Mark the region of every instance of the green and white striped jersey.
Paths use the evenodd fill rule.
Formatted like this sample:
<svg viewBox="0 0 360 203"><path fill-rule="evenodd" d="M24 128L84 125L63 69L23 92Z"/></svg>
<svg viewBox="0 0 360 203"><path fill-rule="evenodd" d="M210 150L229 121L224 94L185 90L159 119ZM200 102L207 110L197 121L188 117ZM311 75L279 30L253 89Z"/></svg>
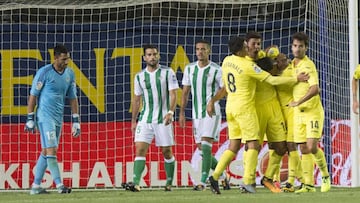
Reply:
<svg viewBox="0 0 360 203"><path fill-rule="evenodd" d="M139 96L142 95L142 102L143 106L139 117L139 122L154 123L163 123L163 118L169 110L170 106L170 100L169 91L171 90L178 89L179 87L178 81L174 72L171 68L159 65L159 68L153 72L149 72L146 68L140 72L136 74L135 78L134 91L135 95Z"/></svg>
<svg viewBox="0 0 360 203"><path fill-rule="evenodd" d="M197 62L189 63L185 68L182 83L182 85L187 86L191 86L192 100L192 113L193 119L198 119L206 117L207 113L206 110L206 106L209 101L217 92L223 85L222 78L221 67L215 63L210 61L210 62L206 67L200 68ZM215 111L216 115L221 115L220 106L217 101L215 104Z"/></svg>

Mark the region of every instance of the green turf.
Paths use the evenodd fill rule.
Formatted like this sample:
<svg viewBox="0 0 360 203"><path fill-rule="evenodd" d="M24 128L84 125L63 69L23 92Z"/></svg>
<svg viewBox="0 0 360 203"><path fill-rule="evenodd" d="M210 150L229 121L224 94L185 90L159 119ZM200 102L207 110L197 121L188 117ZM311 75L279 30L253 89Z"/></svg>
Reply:
<svg viewBox="0 0 360 203"><path fill-rule="evenodd" d="M257 194L242 194L236 187L228 191L221 191L222 195L214 195L208 190L200 192L189 189L175 189L171 192L165 192L159 189L149 190L143 190L137 193L121 190L81 190L75 190L70 194L58 194L52 190L50 194L42 195L29 195L28 191L14 192L0 191L0 203L35 203L42 202L51 203L55 202L74 203L91 203L95 202L106 203L110 203L114 202L121 203L135 203L139 202L154 203L159 203L163 202L174 203L180 202L187 203L230 203L234 202L239 203L356 203L360 202L360 188L335 188L333 187L329 193L321 193L317 187L318 192L315 193L299 194L288 193L274 194L263 188L257 189Z"/></svg>

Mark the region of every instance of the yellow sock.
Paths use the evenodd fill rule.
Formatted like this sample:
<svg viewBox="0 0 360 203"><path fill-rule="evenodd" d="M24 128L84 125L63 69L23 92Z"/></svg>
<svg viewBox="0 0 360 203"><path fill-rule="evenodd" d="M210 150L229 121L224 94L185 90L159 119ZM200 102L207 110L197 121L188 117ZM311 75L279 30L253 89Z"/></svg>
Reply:
<svg viewBox="0 0 360 203"><path fill-rule="evenodd" d="M300 156L298 151L292 151L289 153L288 160L288 178L287 182L293 185L294 185L295 179L295 177L298 177L300 181L301 178L302 180L302 174L301 161Z"/></svg>
<svg viewBox="0 0 360 203"><path fill-rule="evenodd" d="M222 174L225 169L230 163L232 161L236 154L230 150L226 150L222 155L219 161L218 162L216 167L214 171L212 177L213 175L214 180L218 180L219 178Z"/></svg>
<svg viewBox="0 0 360 203"><path fill-rule="evenodd" d="M311 154L303 154L302 157L301 161L303 173L304 183L308 185L314 185L314 174L313 176L314 170L314 162L313 155Z"/></svg>
<svg viewBox="0 0 360 203"><path fill-rule="evenodd" d="M322 150L323 149L318 148L317 153L315 154L313 154L315 162L317 165L321 173L322 177L326 177L329 176L328 167L327 169L327 164L324 153Z"/></svg>
<svg viewBox="0 0 360 203"><path fill-rule="evenodd" d="M267 168L265 173L265 177L272 179L274 176L276 170L279 169L282 156L278 155L275 151L276 150L270 149L269 152L269 159Z"/></svg>
<svg viewBox="0 0 360 203"><path fill-rule="evenodd" d="M273 181L276 181L281 182L280 171L280 164L279 167L276 168L274 172Z"/></svg>
<svg viewBox="0 0 360 203"><path fill-rule="evenodd" d="M255 183L255 176L256 168L258 160L258 151L254 149L248 149L244 160L245 164L243 180L244 184L247 185Z"/></svg>

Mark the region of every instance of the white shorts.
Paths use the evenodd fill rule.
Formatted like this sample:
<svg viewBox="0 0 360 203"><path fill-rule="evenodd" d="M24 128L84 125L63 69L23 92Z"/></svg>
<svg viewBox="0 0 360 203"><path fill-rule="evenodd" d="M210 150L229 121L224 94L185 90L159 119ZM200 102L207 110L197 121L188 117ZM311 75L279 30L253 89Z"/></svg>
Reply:
<svg viewBox="0 0 360 203"><path fill-rule="evenodd" d="M215 140L213 141L218 141L219 136L220 132L221 122L221 116L219 115L215 115L211 117L206 116L205 118L199 119L194 119L193 122L193 131L195 139L195 143L201 143L201 138L204 137L212 138Z"/></svg>
<svg viewBox="0 0 360 203"><path fill-rule="evenodd" d="M151 144L152 141L155 137L155 145L158 146L173 146L174 144L174 136L173 125L171 124L165 126L163 123L159 124L151 123L138 122L135 133L135 137L134 142L145 142L149 144Z"/></svg>

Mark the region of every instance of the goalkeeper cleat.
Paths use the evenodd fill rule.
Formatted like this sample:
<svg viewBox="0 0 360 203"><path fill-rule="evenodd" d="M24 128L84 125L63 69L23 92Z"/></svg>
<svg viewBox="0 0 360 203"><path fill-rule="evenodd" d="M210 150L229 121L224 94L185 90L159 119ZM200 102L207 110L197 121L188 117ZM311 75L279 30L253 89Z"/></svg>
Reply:
<svg viewBox="0 0 360 203"><path fill-rule="evenodd" d="M244 193L256 193L255 186L255 184L247 184L249 185L244 185L240 187L241 192Z"/></svg>
<svg viewBox="0 0 360 203"><path fill-rule="evenodd" d="M221 194L219 187L218 180L214 180L213 176L211 176L209 177L210 187L211 191L215 194Z"/></svg>
<svg viewBox="0 0 360 203"><path fill-rule="evenodd" d="M296 194L303 193L316 192L316 188L314 186L310 185L302 184L300 189L296 190L295 192Z"/></svg>
<svg viewBox="0 0 360 203"><path fill-rule="evenodd" d="M62 186L61 186L58 188L57 189L59 194L64 194L71 193L72 189L64 186L63 184Z"/></svg>
<svg viewBox="0 0 360 203"><path fill-rule="evenodd" d="M45 194L49 194L49 192L48 192L43 188L39 187L37 188L31 188L30 193L30 195Z"/></svg>
<svg viewBox="0 0 360 203"><path fill-rule="evenodd" d="M272 180L264 176L263 177L261 180L261 184L272 192L274 193L278 193L282 192L281 189L278 188L274 185Z"/></svg>
<svg viewBox="0 0 360 203"><path fill-rule="evenodd" d="M295 189L293 185L287 182L288 183L284 184L286 185L281 188L282 192L291 193L295 192Z"/></svg>
<svg viewBox="0 0 360 203"><path fill-rule="evenodd" d="M325 176L327 177L322 177L321 192L327 192L329 191L331 187L331 183L330 176Z"/></svg>
<svg viewBox="0 0 360 203"><path fill-rule="evenodd" d="M171 186L172 185L168 185L164 187L164 191L167 192L168 192L172 191Z"/></svg>
<svg viewBox="0 0 360 203"><path fill-rule="evenodd" d="M226 172L225 175L225 177L221 182L222 185L224 190L228 190L232 189L230 187L230 180L231 178L230 174Z"/></svg>
<svg viewBox="0 0 360 203"><path fill-rule="evenodd" d="M193 190L196 191L204 191L205 190L205 186L201 184L194 186Z"/></svg>

